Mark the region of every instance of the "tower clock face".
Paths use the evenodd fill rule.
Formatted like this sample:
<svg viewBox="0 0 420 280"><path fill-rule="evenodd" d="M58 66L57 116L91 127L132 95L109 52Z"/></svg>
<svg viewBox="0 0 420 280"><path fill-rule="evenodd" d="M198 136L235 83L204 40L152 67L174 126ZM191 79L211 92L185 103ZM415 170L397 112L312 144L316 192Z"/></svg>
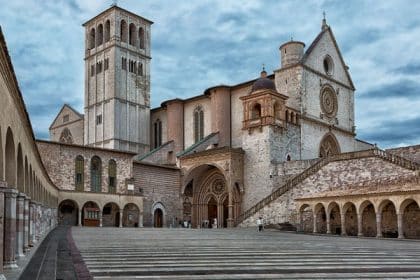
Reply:
<svg viewBox="0 0 420 280"><path fill-rule="evenodd" d="M337 113L338 107L338 103L336 94L333 88L329 86L326 86L321 89L320 98L321 109L324 114L329 117L335 117Z"/></svg>

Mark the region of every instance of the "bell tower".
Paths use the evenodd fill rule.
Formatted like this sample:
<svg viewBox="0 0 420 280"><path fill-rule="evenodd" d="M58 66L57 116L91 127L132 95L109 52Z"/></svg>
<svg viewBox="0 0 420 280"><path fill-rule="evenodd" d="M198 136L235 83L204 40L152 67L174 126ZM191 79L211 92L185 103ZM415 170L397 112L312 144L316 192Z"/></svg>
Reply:
<svg viewBox="0 0 420 280"><path fill-rule="evenodd" d="M85 31L85 68L84 145L136 152L142 154L149 150L150 116L150 66L151 54L150 47L151 21L114 5L83 24Z"/></svg>

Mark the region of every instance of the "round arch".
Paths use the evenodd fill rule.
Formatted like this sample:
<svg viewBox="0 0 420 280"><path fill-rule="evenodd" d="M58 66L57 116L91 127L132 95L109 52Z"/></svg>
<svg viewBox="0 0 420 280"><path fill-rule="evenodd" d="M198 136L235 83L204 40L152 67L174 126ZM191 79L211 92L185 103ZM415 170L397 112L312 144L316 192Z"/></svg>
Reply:
<svg viewBox="0 0 420 280"><path fill-rule="evenodd" d="M105 227L119 227L120 223L120 211L121 211L120 207L117 203L113 202L106 202L102 208L102 226Z"/></svg>
<svg viewBox="0 0 420 280"><path fill-rule="evenodd" d="M59 203L58 210L58 223L61 225L69 225L74 226L78 225L78 215L79 207L76 201L69 199L64 199Z"/></svg>
<svg viewBox="0 0 420 280"><path fill-rule="evenodd" d="M7 130L6 136L5 151L5 178L7 182L10 187L16 187L16 158L15 145L14 140L13 133L10 127Z"/></svg>
<svg viewBox="0 0 420 280"><path fill-rule="evenodd" d="M100 224L100 217L101 209L98 203L89 200L83 204L82 213L82 225L85 226L89 226L98 227Z"/></svg>
<svg viewBox="0 0 420 280"><path fill-rule="evenodd" d="M402 229L403 233L402 236L406 238L420 238L420 212L419 203L415 200L411 198L408 198L401 203L400 208L400 214L402 214Z"/></svg>
<svg viewBox="0 0 420 280"><path fill-rule="evenodd" d="M359 209L359 214L362 220L361 222L362 224L362 232L364 236L371 237L375 237L377 234L376 216L376 212L375 205L369 200L365 200L360 204Z"/></svg>
<svg viewBox="0 0 420 280"><path fill-rule="evenodd" d="M328 133L324 135L324 136L320 142L319 149L319 157L324 158L339 154L341 151L339 143L337 139L333 133L329 132Z"/></svg>
<svg viewBox="0 0 420 280"><path fill-rule="evenodd" d="M316 232L319 233L327 233L327 228L326 213L326 209L323 203L319 202L314 207L314 215L316 227Z"/></svg>
<svg viewBox="0 0 420 280"><path fill-rule="evenodd" d="M396 238L398 237L398 233L397 214L395 204L392 200L388 199L383 199L379 204L377 208L381 218L380 223L381 224L380 231L380 236L391 238Z"/></svg>
<svg viewBox="0 0 420 280"><path fill-rule="evenodd" d="M136 204L132 203L128 203L124 206L123 211L123 227L139 227L140 225L140 212L139 208Z"/></svg>
<svg viewBox="0 0 420 280"><path fill-rule="evenodd" d="M22 149L20 142L18 145L17 156L17 161L16 178L17 186L16 186L19 191L23 193L24 191L24 165Z"/></svg>
<svg viewBox="0 0 420 280"><path fill-rule="evenodd" d="M343 205L342 209L342 213L344 218L344 228L342 228L342 232L346 235L351 236L357 236L358 234L357 210L356 205L352 202L347 202Z"/></svg>
<svg viewBox="0 0 420 280"><path fill-rule="evenodd" d="M341 226L341 212L339 204L337 202L333 201L328 204L327 211L327 217L329 218L330 226L330 231L333 235L334 234L340 235L342 231Z"/></svg>
<svg viewBox="0 0 420 280"><path fill-rule="evenodd" d="M299 207L300 221L300 231L310 233L314 232L313 231L313 218L314 216L312 207L308 204L305 203Z"/></svg>

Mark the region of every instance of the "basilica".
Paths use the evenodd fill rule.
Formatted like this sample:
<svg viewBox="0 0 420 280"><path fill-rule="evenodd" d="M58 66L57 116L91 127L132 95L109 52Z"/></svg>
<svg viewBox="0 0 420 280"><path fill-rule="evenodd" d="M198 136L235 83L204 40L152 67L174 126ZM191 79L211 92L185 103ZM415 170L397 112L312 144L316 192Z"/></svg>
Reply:
<svg viewBox="0 0 420 280"><path fill-rule="evenodd" d="M307 43L292 40L273 47L273 52L278 52L278 68L269 74L264 68L253 79L232 85L215 85L190 98L165 100L159 107L150 108L150 92L150 77L152 21L115 5L83 23L85 40L84 60L85 68L84 112L79 112L65 103L50 126L50 140L35 140L4 39L1 34L0 102L0 199L4 216L1 233L4 237L3 264L13 267L16 258L23 256L30 246L57 224L105 227L176 227L183 224L196 228L253 227L260 216L267 224L281 229L284 225L299 231L328 234L408 238L420 238L420 145L386 150L356 138L356 123L354 110L355 88L345 62L331 28L324 18L314 41Z"/></svg>

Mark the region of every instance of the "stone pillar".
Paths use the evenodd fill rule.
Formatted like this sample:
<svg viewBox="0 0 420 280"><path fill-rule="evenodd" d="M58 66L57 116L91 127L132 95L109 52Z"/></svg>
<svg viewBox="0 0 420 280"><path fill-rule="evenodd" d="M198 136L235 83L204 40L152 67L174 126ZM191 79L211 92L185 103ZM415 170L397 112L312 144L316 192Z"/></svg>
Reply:
<svg viewBox="0 0 420 280"><path fill-rule="evenodd" d="M232 228L236 225L234 225L233 212L233 200L232 185L231 185L229 190L228 199L228 213L227 226L228 228ZM223 221L221 221L221 225L223 226ZM222 204L222 208L223 210L223 206Z"/></svg>
<svg viewBox="0 0 420 280"><path fill-rule="evenodd" d="M4 250L3 250L5 245L4 242L4 238L3 234L5 229L4 217L5 203L5 198L4 191L7 187L7 183L3 181L0 181L0 279L5 279L5 278L3 274L3 270Z"/></svg>
<svg viewBox="0 0 420 280"><path fill-rule="evenodd" d="M402 213L398 213L397 216L398 235L398 238L402 239L405 238L403 231L403 215Z"/></svg>
<svg viewBox="0 0 420 280"><path fill-rule="evenodd" d="M102 211L99 211L99 227L102 227L103 226Z"/></svg>
<svg viewBox="0 0 420 280"><path fill-rule="evenodd" d="M19 193L17 197L16 204L16 248L15 252L16 254L16 258L20 258L24 257L23 248L24 250L24 214L25 200L26 196L22 193Z"/></svg>
<svg viewBox="0 0 420 280"><path fill-rule="evenodd" d="M347 235L346 231L345 222L345 214L341 214L341 234L342 236L346 236Z"/></svg>
<svg viewBox="0 0 420 280"><path fill-rule="evenodd" d="M141 213L143 212L139 213L139 217L138 226L142 228L143 226L143 213ZM176 228L178 225L175 225Z"/></svg>
<svg viewBox="0 0 420 280"><path fill-rule="evenodd" d="M36 228L35 225L36 221L35 220L36 216L35 215L36 209L35 205L36 206L35 202L31 200L29 203L29 209L30 211L29 216L30 220L29 227L29 244L31 247L36 243L35 232Z"/></svg>
<svg viewBox="0 0 420 280"><path fill-rule="evenodd" d="M331 214L327 213L326 218L327 230L327 234L331 234L331 228L330 219L330 215Z"/></svg>
<svg viewBox="0 0 420 280"><path fill-rule="evenodd" d="M24 246L24 252L27 253L25 252L29 251L30 237L30 199L29 197L26 197L24 203Z"/></svg>
<svg viewBox="0 0 420 280"><path fill-rule="evenodd" d="M376 213L376 218L377 232L377 236L375 237L380 238L382 237L382 226L381 222L382 218L382 213Z"/></svg>
<svg viewBox="0 0 420 280"><path fill-rule="evenodd" d="M313 233L317 233L317 215L315 214L313 214Z"/></svg>
<svg viewBox="0 0 420 280"><path fill-rule="evenodd" d="M36 203L35 206L35 226L36 228L35 233L35 237L37 241L40 239L41 235L41 217L42 219L41 212L41 207L39 203Z"/></svg>
<svg viewBox="0 0 420 280"><path fill-rule="evenodd" d="M358 236L361 237L363 236L362 227L362 216L361 214L357 214L357 218L358 230Z"/></svg>
<svg viewBox="0 0 420 280"><path fill-rule="evenodd" d="M119 227L122 228L123 226L123 211L121 211L119 212L120 216L119 223Z"/></svg>
<svg viewBox="0 0 420 280"><path fill-rule="evenodd" d="M79 209L78 212L78 226L82 226L82 209Z"/></svg>
<svg viewBox="0 0 420 280"><path fill-rule="evenodd" d="M4 230L4 256L3 260L4 264L4 268L17 268L15 257L16 247L16 200L18 193L15 189L5 189L4 192L5 197Z"/></svg>

